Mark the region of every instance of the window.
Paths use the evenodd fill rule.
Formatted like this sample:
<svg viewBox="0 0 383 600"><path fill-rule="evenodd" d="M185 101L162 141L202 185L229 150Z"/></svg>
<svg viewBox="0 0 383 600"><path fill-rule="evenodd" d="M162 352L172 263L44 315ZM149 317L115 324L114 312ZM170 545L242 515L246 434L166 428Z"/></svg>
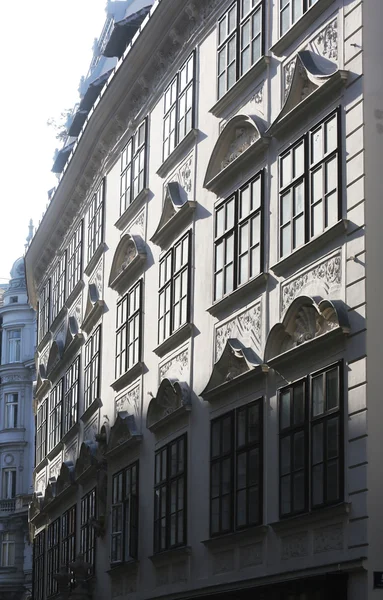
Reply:
<svg viewBox="0 0 383 600"><path fill-rule="evenodd" d="M186 136L194 128L194 52L187 60L178 72L166 90L164 96L163 156L163 161L167 158L175 148Z"/></svg>
<svg viewBox="0 0 383 600"><path fill-rule="evenodd" d="M93 197L88 210L88 262L89 262L103 239L103 214L104 192L104 182L102 182L97 191L93 196Z"/></svg>
<svg viewBox="0 0 383 600"><path fill-rule="evenodd" d="M221 98L250 67L256 63L263 53L262 4L259 0L236 0L221 18L218 23L218 98Z"/></svg>
<svg viewBox="0 0 383 600"><path fill-rule="evenodd" d="M281 390L279 394L280 450L280 511L281 517L289 516L339 502L342 498L343 490L343 478L342 474L343 464L341 407L341 382L340 363L323 371L316 373Z"/></svg>
<svg viewBox="0 0 383 600"><path fill-rule="evenodd" d="M190 254L191 248L189 232L170 249L160 260L160 279L159 302L159 344L163 341L184 324L189 322L190 316Z"/></svg>
<svg viewBox="0 0 383 600"><path fill-rule="evenodd" d="M52 313L51 317L52 323L63 307L65 299L65 288L66 266L66 253L64 253L59 260L53 273L52 278Z"/></svg>
<svg viewBox="0 0 383 600"><path fill-rule="evenodd" d="M35 536L33 543L33 568L32 572L33 580L33 590L32 597L36 600L44 600L44 566L45 544L45 529Z"/></svg>
<svg viewBox="0 0 383 600"><path fill-rule="evenodd" d="M13 329L8 331L8 359L9 363L20 362L21 358L21 329Z"/></svg>
<svg viewBox="0 0 383 600"><path fill-rule="evenodd" d="M186 540L186 434L164 447L155 454L155 489L154 544L154 551L159 552L171 548L184 545Z"/></svg>
<svg viewBox="0 0 383 600"><path fill-rule="evenodd" d="M119 563L128 561L137 558L138 542L138 461L134 464L114 475L112 485L112 507L111 511L112 517L111 546L111 563Z"/></svg>
<svg viewBox="0 0 383 600"><path fill-rule="evenodd" d="M18 424L18 393L5 393L5 428L17 428Z"/></svg>
<svg viewBox="0 0 383 600"><path fill-rule="evenodd" d="M121 155L120 197L120 215L122 215L128 207L145 187L146 183L146 120L138 128L134 135L130 139L124 148Z"/></svg>
<svg viewBox="0 0 383 600"><path fill-rule="evenodd" d="M74 562L76 557L76 507L75 505L63 513L61 523L61 565L65 566L68 572L70 572L69 566L71 562Z"/></svg>
<svg viewBox="0 0 383 600"><path fill-rule="evenodd" d="M116 378L121 376L140 360L141 354L141 341L142 311L141 307L142 299L142 283L140 280L134 287L130 289L126 295L118 301L117 305L116 334Z"/></svg>
<svg viewBox="0 0 383 600"><path fill-rule="evenodd" d="M84 400L85 410L91 405L93 401L99 397L99 382L100 360L100 348L101 326L98 326L97 328L87 341L85 348L85 367Z"/></svg>
<svg viewBox="0 0 383 600"><path fill-rule="evenodd" d="M215 226L214 289L214 300L218 300L249 280L260 274L263 268L263 249L262 245L263 225L262 219L263 197L263 174L262 171L230 197L217 205L215 209Z"/></svg>
<svg viewBox="0 0 383 600"><path fill-rule="evenodd" d="M306 12L319 0L280 0L280 33L281 35L285 34L292 25Z"/></svg>
<svg viewBox="0 0 383 600"><path fill-rule="evenodd" d="M77 283L80 281L82 273L82 238L83 224L82 223L78 226L69 243L67 251L67 296L69 296L74 289Z"/></svg>
<svg viewBox="0 0 383 600"><path fill-rule="evenodd" d="M38 408L37 412L36 421L36 466L45 458L46 454L46 448L47 426L47 399L45 399Z"/></svg>
<svg viewBox="0 0 383 600"><path fill-rule="evenodd" d="M45 285L40 294L39 299L38 325L38 338L40 342L49 330L50 320L49 322L50 304L50 279Z"/></svg>
<svg viewBox="0 0 383 600"><path fill-rule="evenodd" d="M18 296L12 296L11 298L10 296L9 303L18 303Z"/></svg>
<svg viewBox="0 0 383 600"><path fill-rule="evenodd" d="M15 563L15 543L14 534L8 532L4 532L2 536L1 555L1 567L13 567Z"/></svg>
<svg viewBox="0 0 383 600"><path fill-rule="evenodd" d="M62 402L63 382L63 378L52 390L49 397L49 433L48 440L49 438L48 451L52 450L57 444L61 438L62 410Z"/></svg>
<svg viewBox="0 0 383 600"><path fill-rule="evenodd" d="M2 495L3 499L14 499L16 495L16 469L3 469L3 493Z"/></svg>
<svg viewBox="0 0 383 600"><path fill-rule="evenodd" d="M210 506L210 530L212 536L226 533L262 523L262 398L254 402L230 412L212 421L211 426L211 461Z"/></svg>
<svg viewBox="0 0 383 600"><path fill-rule="evenodd" d="M78 356L74 362L66 372L65 377L65 388L64 405L63 434L67 433L77 421L77 412L79 397L79 373L80 359Z"/></svg>
<svg viewBox="0 0 383 600"><path fill-rule="evenodd" d="M58 518L50 524L47 531L48 535L47 552L47 597L50 597L54 595L58 592L58 586L56 581L53 577L53 575L59 572L60 563L59 558L59 548L60 518Z"/></svg>
<svg viewBox="0 0 383 600"><path fill-rule="evenodd" d="M95 531L91 524L91 518L96 518L96 489L94 489L81 498L81 520L80 543L80 553L83 554L84 562L88 563L92 565L90 570L93 574L95 563Z"/></svg>
<svg viewBox="0 0 383 600"><path fill-rule="evenodd" d="M339 113L336 111L312 129L280 156L280 256L284 257L300 246L336 223L341 217L341 200L339 178L340 167L339 140Z"/></svg>

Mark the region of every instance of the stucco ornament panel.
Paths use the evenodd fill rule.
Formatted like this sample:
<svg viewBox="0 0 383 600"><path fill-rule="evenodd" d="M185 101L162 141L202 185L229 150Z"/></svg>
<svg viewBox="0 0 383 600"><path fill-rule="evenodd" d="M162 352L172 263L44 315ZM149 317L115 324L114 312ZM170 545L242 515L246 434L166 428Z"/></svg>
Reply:
<svg viewBox="0 0 383 600"><path fill-rule="evenodd" d="M83 299L82 292L71 307L68 313L69 317L74 317L76 320L79 327L82 320L82 305Z"/></svg>
<svg viewBox="0 0 383 600"><path fill-rule="evenodd" d="M66 462L70 462L75 463L77 458L77 442L65 449L64 454L64 461Z"/></svg>
<svg viewBox="0 0 383 600"><path fill-rule="evenodd" d="M213 557L213 573L216 575L224 574L234 570L235 566L235 554L234 550L227 550L215 553Z"/></svg>
<svg viewBox="0 0 383 600"><path fill-rule="evenodd" d="M264 112L264 82L262 82L260 86L259 85L250 100L254 103L256 110L262 113Z"/></svg>
<svg viewBox="0 0 383 600"><path fill-rule="evenodd" d="M189 156L186 160L181 166L179 170L179 180L182 187L185 191L189 200L193 200L193 186L194 164L194 154Z"/></svg>
<svg viewBox="0 0 383 600"><path fill-rule="evenodd" d="M160 366L159 370L160 380L161 381L166 377L177 379L181 381L187 381L189 372L189 350L185 349L180 353L168 360Z"/></svg>
<svg viewBox="0 0 383 600"><path fill-rule="evenodd" d="M283 315L295 298L304 293L314 296L330 297L336 297L339 292L342 281L342 266L341 255L340 252L324 260L310 269L293 278L282 284L281 289L281 315Z"/></svg>
<svg viewBox="0 0 383 600"><path fill-rule="evenodd" d="M9 466L13 464L14 462L14 456L11 454L6 454L4 457L4 464L7 466Z"/></svg>
<svg viewBox="0 0 383 600"><path fill-rule="evenodd" d="M46 370L49 356L49 346L47 346L44 351L39 357L39 364L44 366Z"/></svg>
<svg viewBox="0 0 383 600"><path fill-rule="evenodd" d="M262 555L262 542L245 545L239 548L239 567L242 569L250 567L257 565L262 564L263 560Z"/></svg>
<svg viewBox="0 0 383 600"><path fill-rule="evenodd" d="M103 256L95 268L94 271L89 279L89 284L94 283L98 291L99 297L99 298L103 298Z"/></svg>
<svg viewBox="0 0 383 600"><path fill-rule="evenodd" d="M168 584L170 580L170 567L167 565L156 566L156 583L158 587L163 586Z"/></svg>
<svg viewBox="0 0 383 600"><path fill-rule="evenodd" d="M46 474L44 471L44 474L36 479L35 486L35 491L38 495L39 493L43 494L45 490L46 486Z"/></svg>
<svg viewBox="0 0 383 600"><path fill-rule="evenodd" d="M337 550L342 550L344 543L344 535L343 526L340 522L340 524L333 525L314 530L313 539L313 549L315 554L319 553L332 551Z"/></svg>
<svg viewBox="0 0 383 600"><path fill-rule="evenodd" d="M239 340L245 346L259 350L261 347L261 325L262 317L261 302L257 304L237 315L237 316L223 324L218 326L215 331L215 358L214 362L218 361L227 343L228 339L235 338Z"/></svg>
<svg viewBox="0 0 383 600"><path fill-rule="evenodd" d="M84 441L94 441L96 436L98 432L98 416L90 422L88 426L84 429Z"/></svg>
<svg viewBox="0 0 383 600"><path fill-rule="evenodd" d="M282 560L287 560L295 558L299 558L304 557L308 555L308 532L302 532L304 533L295 534L283 537L281 540L281 554Z"/></svg>
<svg viewBox="0 0 383 600"><path fill-rule="evenodd" d="M3 383L14 382L20 382L24 380L25 378L19 375L6 375L1 377L1 379Z"/></svg>
<svg viewBox="0 0 383 600"><path fill-rule="evenodd" d="M189 569L189 563L187 559L182 561L177 561L172 564L172 583L185 583L188 581Z"/></svg>
<svg viewBox="0 0 383 600"><path fill-rule="evenodd" d="M141 385L139 384L133 387L124 394L116 399L116 413L127 412L134 415L137 418L139 418L141 414Z"/></svg>
<svg viewBox="0 0 383 600"><path fill-rule="evenodd" d="M135 218L126 228L127 231L131 234L139 235L141 238L145 239L145 218L146 212L144 207L141 211Z"/></svg>
<svg viewBox="0 0 383 600"><path fill-rule="evenodd" d="M57 479L60 472L62 462L61 455L56 461L49 466L49 479L53 479L51 478Z"/></svg>
<svg viewBox="0 0 383 600"><path fill-rule="evenodd" d="M186 412L191 410L191 399L189 385L185 382L170 378L164 378L158 389L157 395L150 402L148 407L146 424L148 429L155 430L161 426L181 413Z"/></svg>

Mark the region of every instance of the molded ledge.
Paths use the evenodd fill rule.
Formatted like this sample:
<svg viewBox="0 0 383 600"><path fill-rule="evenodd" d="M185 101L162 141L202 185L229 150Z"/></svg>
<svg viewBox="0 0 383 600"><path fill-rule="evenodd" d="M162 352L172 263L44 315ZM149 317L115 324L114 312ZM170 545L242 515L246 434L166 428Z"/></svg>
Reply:
<svg viewBox="0 0 383 600"><path fill-rule="evenodd" d="M106 571L111 578L115 576L119 578L122 575L130 574L131 575L137 574L139 566L139 560L134 559L129 561L119 563L111 564L110 569Z"/></svg>
<svg viewBox="0 0 383 600"><path fill-rule="evenodd" d="M221 399L223 395L227 393L234 388L238 389L237 386L243 384L248 380L261 375L268 373L263 364L260 364L253 369L241 374L218 386L213 388L206 392L205 391L199 394L205 401L211 402L217 399Z"/></svg>
<svg viewBox="0 0 383 600"><path fill-rule="evenodd" d="M111 386L113 390L118 392L127 386L136 379L139 375L143 373L144 367L144 363L140 361L134 365L127 371L113 382Z"/></svg>
<svg viewBox="0 0 383 600"><path fill-rule="evenodd" d="M165 426L169 423L185 414L190 413L192 405L191 404L181 405L181 406L158 421L147 427L151 432L155 432L159 430Z"/></svg>
<svg viewBox="0 0 383 600"><path fill-rule="evenodd" d="M84 268L84 273L88 276L90 275L96 266L99 260L107 246L105 242L101 242L91 258L88 263L85 269Z"/></svg>
<svg viewBox="0 0 383 600"><path fill-rule="evenodd" d="M95 303L92 309L83 322L80 328L89 334L93 327L101 316L103 312L105 304L104 300L99 299Z"/></svg>
<svg viewBox="0 0 383 600"><path fill-rule="evenodd" d="M192 552L191 546L180 546L182 547L173 548L157 553L148 557L155 565L159 565L165 563L167 563L174 558L186 556L190 556Z"/></svg>
<svg viewBox="0 0 383 600"><path fill-rule="evenodd" d="M270 49L273 54L279 57L283 55L284 51L302 34L308 30L308 29L315 21L335 0L320 0L310 8Z"/></svg>
<svg viewBox="0 0 383 600"><path fill-rule="evenodd" d="M223 545L227 542L229 544L241 542L251 538L251 539L258 538L258 539L266 535L268 531L268 525L258 525L260 526L255 526L225 534L215 536L201 541L201 543L210 548L214 549Z"/></svg>
<svg viewBox="0 0 383 600"><path fill-rule="evenodd" d="M230 105L235 102L235 100L239 101L243 99L243 95L247 90L265 69L270 62L270 57L264 55L229 89L214 105L209 112L219 118L223 116Z"/></svg>
<svg viewBox="0 0 383 600"><path fill-rule="evenodd" d="M64 304L55 318L52 322L50 326L50 330L55 330L67 314L68 310L65 304Z"/></svg>
<svg viewBox="0 0 383 600"><path fill-rule="evenodd" d="M186 153L194 144L197 138L198 134L198 129L192 129L175 148L163 163L157 171L157 173L161 178L165 178L173 167L177 165Z"/></svg>
<svg viewBox="0 0 383 600"><path fill-rule="evenodd" d="M345 219L341 219L337 223L320 234L287 256L271 267L271 270L278 276L284 275L293 267L298 263L299 263L305 258L310 258L312 261L312 254L317 250L347 231L349 221Z"/></svg>
<svg viewBox="0 0 383 600"><path fill-rule="evenodd" d="M114 280L109 283L109 287L117 291L120 295L124 293L138 278L142 271L145 262L147 257L146 253L142 254L138 253L134 258L127 266L126 268L122 270Z"/></svg>
<svg viewBox="0 0 383 600"><path fill-rule="evenodd" d="M162 357L175 348L191 337L193 326L191 323L186 323L177 330L169 337L153 350L157 356Z"/></svg>
<svg viewBox="0 0 383 600"><path fill-rule="evenodd" d="M44 349L47 344L52 338L53 336L51 331L49 329L37 346L37 348L36 349L39 354Z"/></svg>
<svg viewBox="0 0 383 600"><path fill-rule="evenodd" d="M100 398L96 398L89 406L80 417L81 422L87 422L89 419L103 404Z"/></svg>
<svg viewBox="0 0 383 600"><path fill-rule="evenodd" d="M65 305L68 309L72 304L73 302L77 297L80 292L85 286L85 282L81 279L80 279L75 286L72 291L67 298L65 302Z"/></svg>
<svg viewBox="0 0 383 600"><path fill-rule="evenodd" d="M142 435L140 434L136 434L138 435L133 436L106 452L106 457L114 457L133 447L138 444L142 441Z"/></svg>
<svg viewBox="0 0 383 600"><path fill-rule="evenodd" d="M137 196L115 223L115 227L121 231L123 231L126 226L136 215L144 204L146 199L149 194L149 188L144 188Z"/></svg>
<svg viewBox="0 0 383 600"><path fill-rule="evenodd" d="M299 515L283 518L276 522L268 524L269 526L277 532L283 531L304 525L323 521L326 519L330 519L341 516L347 516L350 514L352 503L342 502L337 504L319 509Z"/></svg>
<svg viewBox="0 0 383 600"><path fill-rule="evenodd" d="M268 273L262 273L239 287L228 295L217 301L206 310L212 315L217 317L227 312L231 309L238 308L238 304L240 301L241 306L251 299L251 300L255 300L254 292L264 287L264 286L268 278Z"/></svg>

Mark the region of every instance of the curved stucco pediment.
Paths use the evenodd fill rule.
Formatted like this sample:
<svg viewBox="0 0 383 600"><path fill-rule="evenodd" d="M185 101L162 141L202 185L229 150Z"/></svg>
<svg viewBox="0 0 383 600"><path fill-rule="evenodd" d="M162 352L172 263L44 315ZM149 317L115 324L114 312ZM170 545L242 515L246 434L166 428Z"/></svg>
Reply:
<svg viewBox="0 0 383 600"><path fill-rule="evenodd" d="M236 169L240 164L251 158L267 144L269 140L263 136L263 127L257 123L254 117L242 114L235 116L226 124L215 145L207 168L204 183L204 187L215 191L223 180L232 173L232 167Z"/></svg>
<svg viewBox="0 0 383 600"><path fill-rule="evenodd" d="M334 330L338 330L344 334L348 334L350 330L346 311L341 301L335 301L323 300L316 302L312 297L306 296L300 296L294 300L288 309L284 317L282 322L277 324L271 329L266 342L265 351L265 363L274 358L292 349L322 336Z"/></svg>
<svg viewBox="0 0 383 600"><path fill-rule="evenodd" d="M60 473L57 479L56 488L57 496L74 483L75 473L75 467L73 461L64 461L61 466Z"/></svg>
<svg viewBox="0 0 383 600"><path fill-rule="evenodd" d="M166 184L165 189L165 194L162 212L157 228L150 240L164 249L166 244L173 241L174 237L180 233L185 226L196 206L196 202L189 200L186 192L177 181L173 181Z"/></svg>
<svg viewBox="0 0 383 600"><path fill-rule="evenodd" d="M245 347L237 338L230 338L227 341L221 356L219 360L214 365L211 376L207 385L201 394L201 396L207 399L214 396L217 391L223 389L222 386L245 374L250 372L260 366L260 362L254 351L250 348Z"/></svg>
<svg viewBox="0 0 383 600"><path fill-rule="evenodd" d="M117 412L117 416L114 425L111 427L109 439L107 446L107 452L112 454L124 448L131 443L140 441L142 437L137 428L134 415L131 415L124 411Z"/></svg>
<svg viewBox="0 0 383 600"><path fill-rule="evenodd" d="M181 382L176 379L164 378L161 383L156 396L150 402L148 408L146 425L148 429L154 430L167 422L169 419L174 417L181 412L191 410L191 403L190 390L187 382Z"/></svg>
<svg viewBox="0 0 383 600"><path fill-rule="evenodd" d="M75 480L82 476L90 467L97 465L98 461L98 443L95 441L91 441L87 440L82 443L80 449L79 455L75 465Z"/></svg>
<svg viewBox="0 0 383 600"><path fill-rule="evenodd" d="M55 340L52 344L49 352L46 371L47 377L57 365L60 361L63 355L64 349L64 343L60 340Z"/></svg>
<svg viewBox="0 0 383 600"><path fill-rule="evenodd" d="M104 301L100 297L99 291L95 283L90 283L88 287L87 301L84 318L81 327L81 329L88 333L92 330L93 326L101 315L103 311Z"/></svg>
<svg viewBox="0 0 383 600"><path fill-rule="evenodd" d="M120 293L127 288L131 279L136 275L138 270L146 259L147 254L145 241L138 235L128 234L123 235L116 249L113 259L109 280L109 287L116 290Z"/></svg>

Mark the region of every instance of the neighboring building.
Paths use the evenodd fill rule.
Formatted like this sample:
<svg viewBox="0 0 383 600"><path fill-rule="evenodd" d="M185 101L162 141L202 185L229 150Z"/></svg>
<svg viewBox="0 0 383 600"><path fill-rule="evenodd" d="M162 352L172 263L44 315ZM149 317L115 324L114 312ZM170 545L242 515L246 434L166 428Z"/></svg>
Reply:
<svg viewBox="0 0 383 600"><path fill-rule="evenodd" d="M0 307L0 354L0 467L1 471L0 486L0 600L23 600L30 598L32 579L32 546L29 538L28 515L28 506L32 498L33 487L32 482L34 462L34 429L32 384L35 378L34 367L34 355L36 331L35 313L28 304L25 276L24 258L19 258L12 267L10 283L6 286Z"/></svg>
<svg viewBox="0 0 383 600"><path fill-rule="evenodd" d="M193 598L214 595L224 600L254 598L265 600L371 600L379 597L383 531L381 515L383 482L380 452L383 421L380 355L381 326L380 234L383 212L380 190L380 164L383 153L383 89L381 73L383 4L380 0L263 0L163 0L155 2L119 60L64 164L59 184L26 255L29 300L39 313L37 360L35 493L29 514L34 537L34 600L53 597L107 599ZM140 23L142 6L132 4L128 23Z"/></svg>

